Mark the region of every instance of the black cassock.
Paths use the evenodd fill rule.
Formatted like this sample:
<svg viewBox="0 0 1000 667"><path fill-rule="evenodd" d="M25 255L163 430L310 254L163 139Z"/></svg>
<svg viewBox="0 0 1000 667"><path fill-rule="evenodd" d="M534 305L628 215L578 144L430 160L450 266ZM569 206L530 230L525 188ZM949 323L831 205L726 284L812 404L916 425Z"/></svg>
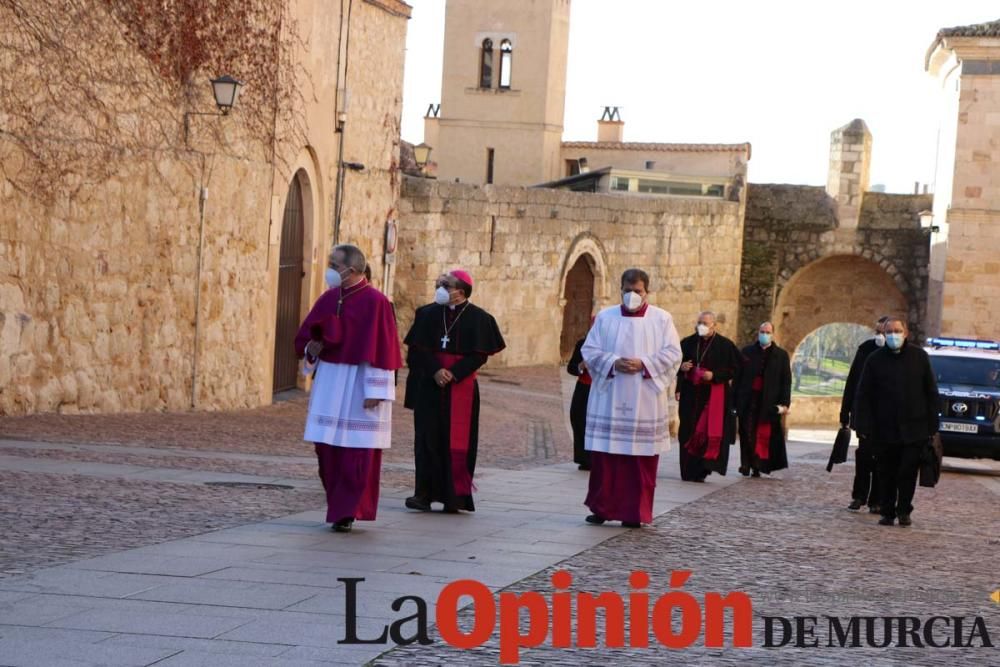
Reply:
<svg viewBox="0 0 1000 667"><path fill-rule="evenodd" d="M729 447L735 442L736 432L732 382L741 364L741 355L735 343L717 333L707 340L695 334L681 340L682 362L689 361L713 373L710 383L693 384L689 377L693 374L678 371L677 382L677 391L680 395L679 402L679 415L680 421L678 433L681 478L685 480L703 479L712 471L724 476L728 465ZM699 419L709 400L713 385L724 385L725 400L723 437L717 458L709 459L691 454L685 446L694 434Z"/></svg>
<svg viewBox="0 0 1000 667"><path fill-rule="evenodd" d="M778 405L789 406L791 401L791 372L788 352L772 343L766 350L755 343L742 349L744 364L740 371L736 386L736 395L741 453L741 471L745 474L751 469L767 473L788 467L784 422L777 410ZM761 427L769 429L768 448L768 457L763 459L757 455L757 440L764 432Z"/></svg>
<svg viewBox="0 0 1000 667"><path fill-rule="evenodd" d="M479 390L475 373L490 357L504 349L505 344L496 321L488 312L468 302L455 307L430 304L417 308L413 324L403 342L408 346L407 363L409 369L404 406L414 411L415 440L414 445L416 482L415 496L427 502L442 502L447 509L474 511L472 478L474 474L478 446ZM435 381L434 374L445 367L455 376L455 381L441 388Z"/></svg>
<svg viewBox="0 0 1000 667"><path fill-rule="evenodd" d="M590 454L585 448L585 433L587 406L591 387L591 379L588 372L580 369L580 364L583 360L581 352L585 339L580 339L576 344L572 355L567 366L567 372L578 378L574 388L570 409L570 420L573 432L573 440L574 462L586 469L590 467Z"/></svg>
<svg viewBox="0 0 1000 667"><path fill-rule="evenodd" d="M879 490L878 473L872 443L860 438L855 453L855 467L852 491L852 498L870 507L877 506ZM857 390L865 364L869 356L879 349L873 338L860 343L851 365L842 397L840 416L840 424L853 427L856 416L854 406Z"/></svg>

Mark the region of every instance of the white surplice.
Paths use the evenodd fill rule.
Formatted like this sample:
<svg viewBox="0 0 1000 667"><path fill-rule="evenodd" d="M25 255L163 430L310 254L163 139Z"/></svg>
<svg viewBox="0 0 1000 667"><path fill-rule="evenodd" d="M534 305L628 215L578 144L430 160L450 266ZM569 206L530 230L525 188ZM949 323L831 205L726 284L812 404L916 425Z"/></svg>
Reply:
<svg viewBox="0 0 1000 667"><path fill-rule="evenodd" d="M606 308L598 314L582 348L582 355L588 366L593 381L588 402L585 436L585 450L640 456L652 456L670 448L669 426L671 390L682 356L679 337L670 314L663 309L649 305L642 317L625 317L620 306ZM614 363L621 358L639 358L643 363L647 373L626 374L614 371Z"/></svg>
<svg viewBox="0 0 1000 667"><path fill-rule="evenodd" d="M374 368L368 364L352 365L319 361L311 392L304 438L308 442L329 444L343 447L387 449L391 443L392 403L395 399L395 372ZM374 409L364 409L364 399L383 399Z"/></svg>

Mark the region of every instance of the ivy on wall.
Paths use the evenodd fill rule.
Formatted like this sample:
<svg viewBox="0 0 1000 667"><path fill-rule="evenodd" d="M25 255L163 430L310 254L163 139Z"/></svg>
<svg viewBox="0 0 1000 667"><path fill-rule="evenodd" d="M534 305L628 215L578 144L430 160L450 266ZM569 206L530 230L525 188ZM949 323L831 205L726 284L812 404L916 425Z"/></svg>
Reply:
<svg viewBox="0 0 1000 667"><path fill-rule="evenodd" d="M0 127L0 178L28 195L44 200L108 178L123 158L144 154L154 161L160 154L184 155L192 150L183 133L184 111L214 111L208 78L228 73L245 82L238 106L226 123L198 123L198 128L214 151L268 161L279 160L274 143L302 131L301 111L309 80L293 62L292 54L300 39L286 12L286 0L0 0Z"/></svg>

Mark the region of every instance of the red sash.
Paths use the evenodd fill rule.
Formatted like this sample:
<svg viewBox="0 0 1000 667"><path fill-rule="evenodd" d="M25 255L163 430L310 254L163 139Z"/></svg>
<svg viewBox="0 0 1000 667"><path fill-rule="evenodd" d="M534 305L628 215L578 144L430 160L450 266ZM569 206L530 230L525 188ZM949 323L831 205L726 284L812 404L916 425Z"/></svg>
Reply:
<svg viewBox="0 0 1000 667"><path fill-rule="evenodd" d="M765 419L757 423L755 442L755 455L762 460L769 460L769 447L772 427L769 420ZM759 393L763 391L763 377L759 376L754 379L752 386L752 390Z"/></svg>
<svg viewBox="0 0 1000 667"><path fill-rule="evenodd" d="M700 456L708 460L714 460L718 459L724 432L725 400L726 385L721 383L711 385L709 399L702 411L693 434L685 446L688 452L695 456Z"/></svg>
<svg viewBox="0 0 1000 667"><path fill-rule="evenodd" d="M452 477L455 493L459 496L471 495L475 488L467 464L470 437L476 373L473 373L460 382L455 382L450 385L450 404L449 445ZM436 351L435 357L442 366L449 369L463 357L459 355Z"/></svg>

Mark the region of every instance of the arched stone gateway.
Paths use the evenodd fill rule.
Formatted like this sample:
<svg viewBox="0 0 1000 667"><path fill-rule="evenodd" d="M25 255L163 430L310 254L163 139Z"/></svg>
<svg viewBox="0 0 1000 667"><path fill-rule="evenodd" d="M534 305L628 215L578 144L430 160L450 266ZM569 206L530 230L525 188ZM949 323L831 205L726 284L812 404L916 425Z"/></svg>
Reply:
<svg viewBox="0 0 1000 667"><path fill-rule="evenodd" d="M779 292L773 318L776 339L781 346L791 351L811 332L827 324L839 322L855 323L869 326L882 314L895 314L905 318L910 310L910 304L890 274L878 264L863 257L852 255L836 255L817 260L800 269L791 277Z"/></svg>
<svg viewBox="0 0 1000 667"><path fill-rule="evenodd" d="M921 228L920 214L932 205L931 195L908 195L864 192L857 220L845 225L843 206L821 187L753 183L748 189L740 286L740 328L743 340L754 340L759 322L771 319L779 330L778 342L792 350L809 331L836 320L867 325L882 312L894 310L908 321L914 339L922 339L926 330L929 251L929 231Z"/></svg>

